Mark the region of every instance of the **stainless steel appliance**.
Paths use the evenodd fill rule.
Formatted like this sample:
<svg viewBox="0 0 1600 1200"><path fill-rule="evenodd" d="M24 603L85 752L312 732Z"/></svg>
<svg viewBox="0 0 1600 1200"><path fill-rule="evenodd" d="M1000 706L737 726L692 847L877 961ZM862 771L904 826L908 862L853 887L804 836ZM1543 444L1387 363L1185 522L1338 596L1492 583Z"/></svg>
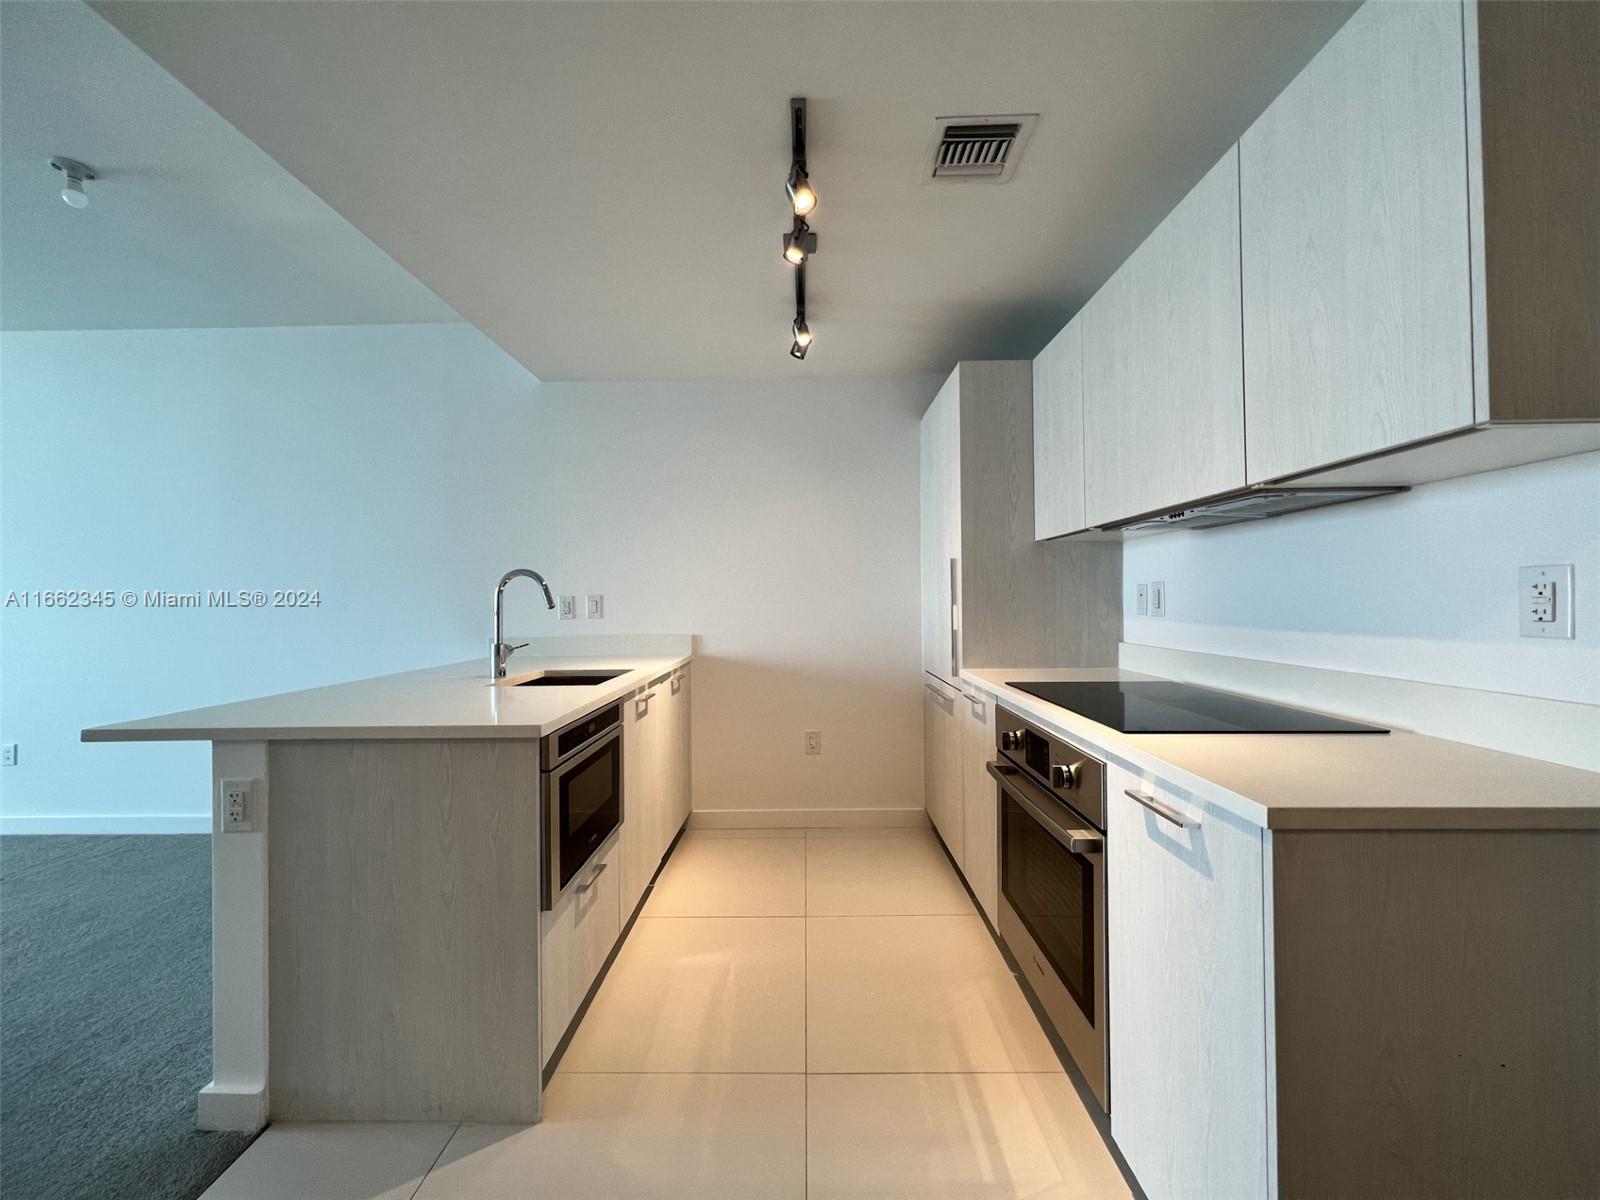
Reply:
<svg viewBox="0 0 1600 1200"><path fill-rule="evenodd" d="M1388 495L1409 490L1402 486L1291 487L1256 487L1234 491L1186 508L1145 515L1106 525L1105 529L1132 533L1181 527L1208 528L1255 520L1372 497Z"/></svg>
<svg viewBox="0 0 1600 1200"><path fill-rule="evenodd" d="M1001 706L996 713L997 759L987 765L999 788L1000 854L999 935L1022 969L1056 1031L1100 1103L1109 1113L1108 1032L1106 970L1105 764L1060 737L1048 733Z"/></svg>
<svg viewBox="0 0 1600 1200"><path fill-rule="evenodd" d="M541 751L541 793L546 841L543 877L543 907L549 910L571 889L585 890L593 881L578 878L584 867L623 819L623 751L621 706L615 703L543 737Z"/></svg>

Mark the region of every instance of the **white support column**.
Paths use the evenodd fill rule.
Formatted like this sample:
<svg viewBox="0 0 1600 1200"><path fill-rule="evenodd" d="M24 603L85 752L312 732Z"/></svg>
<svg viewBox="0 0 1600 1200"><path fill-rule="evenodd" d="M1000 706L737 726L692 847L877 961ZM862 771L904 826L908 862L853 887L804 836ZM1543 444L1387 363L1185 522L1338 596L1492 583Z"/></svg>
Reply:
<svg viewBox="0 0 1600 1200"><path fill-rule="evenodd" d="M197 1126L205 1130L259 1131L267 1122L268 1005L267 918L267 843L268 797L267 747L265 742L217 742L213 744L212 785L213 1079L198 1095ZM250 830L224 831L221 786L223 780L253 780L248 807Z"/></svg>

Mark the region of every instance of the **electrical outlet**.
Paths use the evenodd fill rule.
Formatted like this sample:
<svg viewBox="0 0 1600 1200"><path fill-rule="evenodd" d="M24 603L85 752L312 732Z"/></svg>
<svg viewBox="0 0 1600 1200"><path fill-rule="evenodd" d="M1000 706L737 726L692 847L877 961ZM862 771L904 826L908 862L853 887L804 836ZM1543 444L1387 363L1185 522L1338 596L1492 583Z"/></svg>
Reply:
<svg viewBox="0 0 1600 1200"><path fill-rule="evenodd" d="M1148 584L1139 582L1136 586L1136 604L1135 611L1136 615L1145 616L1149 613L1148 600Z"/></svg>
<svg viewBox="0 0 1600 1200"><path fill-rule="evenodd" d="M1165 586L1164 581L1152 581L1149 586L1149 616L1154 617L1162 617L1166 616L1165 605Z"/></svg>
<svg viewBox="0 0 1600 1200"><path fill-rule="evenodd" d="M807 730L804 736L805 755L818 755L822 754L821 735L820 730Z"/></svg>
<svg viewBox="0 0 1600 1200"><path fill-rule="evenodd" d="M220 785L222 804L222 827L224 832L252 831L250 798L253 780L223 780Z"/></svg>
<svg viewBox="0 0 1600 1200"><path fill-rule="evenodd" d="M558 598L559 620L575 620L577 616L576 599L575 595L563 595Z"/></svg>
<svg viewBox="0 0 1600 1200"><path fill-rule="evenodd" d="M1519 567L1518 616L1519 634L1524 637L1571 639L1575 636L1573 619L1574 581L1574 564L1548 564Z"/></svg>
<svg viewBox="0 0 1600 1200"><path fill-rule="evenodd" d="M8 743L0 748L0 765L11 767L18 765L18 745L14 743Z"/></svg>
<svg viewBox="0 0 1600 1200"><path fill-rule="evenodd" d="M604 600L601 594L589 593L586 598L586 619L602 619L604 615Z"/></svg>

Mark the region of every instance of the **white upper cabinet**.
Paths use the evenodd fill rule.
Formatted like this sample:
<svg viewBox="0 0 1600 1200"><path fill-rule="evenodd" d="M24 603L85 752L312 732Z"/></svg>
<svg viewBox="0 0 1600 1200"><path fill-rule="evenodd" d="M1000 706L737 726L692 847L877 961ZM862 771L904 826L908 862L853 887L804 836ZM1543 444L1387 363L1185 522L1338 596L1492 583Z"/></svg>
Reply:
<svg viewBox="0 0 1600 1200"><path fill-rule="evenodd" d="M952 626L952 608L958 598L951 593L958 586L952 564L960 555L960 371L952 373L921 420L921 597L924 671L955 684L958 671L956 641Z"/></svg>
<svg viewBox="0 0 1600 1200"><path fill-rule="evenodd" d="M1082 313L1083 407L1087 525L1105 524L1242 487L1245 481L1244 410L1240 293L1238 149L1219 161L1094 297Z"/></svg>
<svg viewBox="0 0 1600 1200"><path fill-rule="evenodd" d="M1075 317L1033 361L1034 537L1043 540L1084 529L1083 359L1082 320Z"/></svg>
<svg viewBox="0 0 1600 1200"><path fill-rule="evenodd" d="M1425 2L1365 4L1245 134L1239 146L1243 259L1244 351L1249 481L1271 480L1464 428L1474 422L1467 136L1461 4Z"/></svg>

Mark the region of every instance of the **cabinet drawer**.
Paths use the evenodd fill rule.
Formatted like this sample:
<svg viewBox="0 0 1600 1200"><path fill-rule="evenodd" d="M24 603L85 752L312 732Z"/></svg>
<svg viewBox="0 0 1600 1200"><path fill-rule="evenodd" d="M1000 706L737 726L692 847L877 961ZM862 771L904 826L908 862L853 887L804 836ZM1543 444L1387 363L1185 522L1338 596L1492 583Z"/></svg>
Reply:
<svg viewBox="0 0 1600 1200"><path fill-rule="evenodd" d="M579 874L580 881L552 910L541 913L541 1054L547 1064L614 945L621 929L619 861L620 835L598 852Z"/></svg>

